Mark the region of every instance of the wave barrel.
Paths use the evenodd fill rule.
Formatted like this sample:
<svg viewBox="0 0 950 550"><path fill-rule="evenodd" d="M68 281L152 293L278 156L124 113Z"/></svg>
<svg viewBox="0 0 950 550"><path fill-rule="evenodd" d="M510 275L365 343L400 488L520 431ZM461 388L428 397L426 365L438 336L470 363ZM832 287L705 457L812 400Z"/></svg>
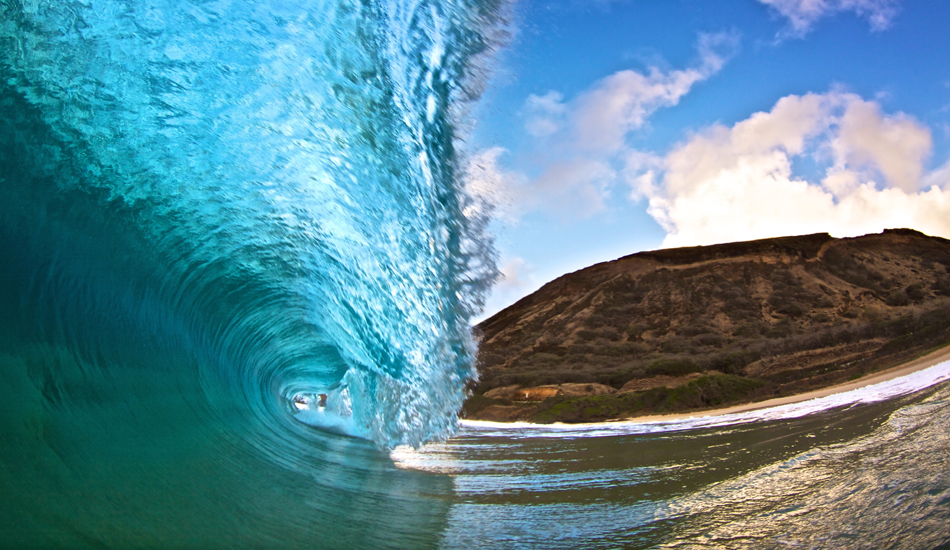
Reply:
<svg viewBox="0 0 950 550"><path fill-rule="evenodd" d="M431 547L445 518L450 479L393 468L386 449L449 437L455 430L467 382L475 375L470 320L496 272L481 215L460 181L458 145L464 106L478 95L481 61L490 53L498 20L493 2L451 1L216 2L79 0L53 3L0 2L0 441L0 547L267 547L287 543L342 547Z"/></svg>

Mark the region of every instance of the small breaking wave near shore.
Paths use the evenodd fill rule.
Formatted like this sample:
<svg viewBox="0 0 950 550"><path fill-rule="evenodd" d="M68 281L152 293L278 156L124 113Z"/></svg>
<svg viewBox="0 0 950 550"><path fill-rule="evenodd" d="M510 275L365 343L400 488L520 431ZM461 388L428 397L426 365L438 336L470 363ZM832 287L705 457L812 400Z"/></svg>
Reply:
<svg viewBox="0 0 950 550"><path fill-rule="evenodd" d="M915 393L950 380L950 361L933 362L923 359L915 362L932 366L924 367L900 367L871 376L866 380L789 397L730 407L726 409L636 418L608 422L568 424L534 424L521 422L505 423L481 421L461 421L467 432L488 436L496 435L542 437L594 437L698 429L767 421L790 419L840 408L882 402Z"/></svg>
<svg viewBox="0 0 950 550"><path fill-rule="evenodd" d="M637 422L547 426L464 422L460 435L444 443L428 445L419 450L401 446L392 453L398 467L451 477L456 498L440 543L441 548L617 548L768 548L803 547L936 548L949 541L947 501L950 490L946 470L950 363L943 363L877 384L816 399L735 414Z"/></svg>

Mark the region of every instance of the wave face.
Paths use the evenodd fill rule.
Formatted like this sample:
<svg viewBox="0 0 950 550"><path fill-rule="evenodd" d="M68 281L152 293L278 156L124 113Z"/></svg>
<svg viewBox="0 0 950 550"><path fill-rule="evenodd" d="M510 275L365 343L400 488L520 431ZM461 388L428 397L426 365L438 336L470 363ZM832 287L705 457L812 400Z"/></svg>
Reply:
<svg viewBox="0 0 950 550"><path fill-rule="evenodd" d="M479 62L491 49L498 8L491 0L320 1L282 2L77 0L51 3L0 2L0 348L0 536L14 546L266 546L277 541L385 547L424 547L444 515L439 478L396 470L381 449L443 438L454 432L467 381L475 375L469 322L495 272L478 205L461 189L457 148L460 113L477 92ZM352 523L352 517L376 517L371 527Z"/></svg>

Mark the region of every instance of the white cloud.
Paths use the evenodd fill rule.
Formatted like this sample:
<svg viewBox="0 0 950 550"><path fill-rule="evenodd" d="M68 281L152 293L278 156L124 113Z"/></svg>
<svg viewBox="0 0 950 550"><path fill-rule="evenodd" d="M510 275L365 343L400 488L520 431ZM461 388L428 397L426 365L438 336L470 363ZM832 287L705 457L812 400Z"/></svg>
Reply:
<svg viewBox="0 0 950 550"><path fill-rule="evenodd" d="M657 189L656 180L663 167L664 159L657 155L639 150L629 150L626 155L625 162L624 177L632 189L630 198L636 202L646 197L657 196Z"/></svg>
<svg viewBox="0 0 950 550"><path fill-rule="evenodd" d="M714 126L683 143L661 159L652 159L652 166L636 159L628 165L627 178L635 197L646 195L649 199L649 212L668 232L663 246L696 245L827 231L837 236L859 235L892 227L911 227L933 234L950 236L950 164L924 176L923 161L931 148L930 131L905 114L883 115L878 105L851 94L833 93L783 97L769 112L757 113L731 127ZM792 163L795 157L807 156L819 162L829 154L831 158L824 177L817 183L793 176Z"/></svg>
<svg viewBox="0 0 950 550"><path fill-rule="evenodd" d="M698 48L701 62L697 67L664 72L655 67L644 73L627 70L617 72L596 83L593 87L578 98L573 114L575 144L578 148L606 152L614 152L622 148L627 134L643 125L648 117L659 108L675 105L696 83L708 78L720 70L728 58L734 54L738 44L737 36L730 34L705 34L700 36Z"/></svg>
<svg viewBox="0 0 950 550"><path fill-rule="evenodd" d="M922 186L923 188L928 189L934 186L940 187L946 189L950 189L950 161L947 161L944 165L925 175L923 179Z"/></svg>
<svg viewBox="0 0 950 550"><path fill-rule="evenodd" d="M509 153L504 148L495 147L477 152L466 162L465 179L466 192L475 199L469 207L479 211L465 212L469 216L477 214L489 207L500 222L515 223L523 212L539 209L557 212L566 218L584 217L602 210L610 186L616 179L616 173L610 166L598 160L584 157L574 157L561 160L549 159L541 173L532 179L519 172L505 169L500 159Z"/></svg>
<svg viewBox="0 0 950 550"><path fill-rule="evenodd" d="M494 314L534 291L539 287L535 273L535 269L526 261L519 257L508 259L500 269L501 277L492 289L491 294L482 313L474 322L478 323Z"/></svg>
<svg viewBox="0 0 950 550"><path fill-rule="evenodd" d="M502 290L521 290L533 284L533 270L523 258L513 258L507 262L500 269L502 275L502 279L498 286Z"/></svg>
<svg viewBox="0 0 950 550"><path fill-rule="evenodd" d="M714 126L673 151L665 159L666 171L665 186L669 193L678 194L691 188L696 182L705 180L712 174L724 173L734 169L738 163L744 159L767 157L774 153L796 155L803 151L806 141L826 126L832 103L836 101L833 97L810 94L802 97L792 96L781 99L769 113L757 113L730 129L719 125Z"/></svg>
<svg viewBox="0 0 950 550"><path fill-rule="evenodd" d="M512 202L521 213L533 210L553 211L567 218L585 217L604 210L615 183L619 179L618 170L630 149L625 144L630 133L643 126L650 115L660 108L674 105L697 83L715 74L738 49L738 38L733 34L704 34L699 37L697 46L698 62L691 68L664 71L654 67L642 72L627 70L617 72L599 81L568 102L560 92L550 91L543 95L529 95L521 110L526 132L536 138L534 149L525 153L521 159L524 172L505 171L499 162L505 151L495 148L477 154L468 172L471 186L483 189L498 200Z"/></svg>
<svg viewBox="0 0 950 550"><path fill-rule="evenodd" d="M611 185L617 178L615 170L604 160L580 156L561 160L551 160L545 171L527 185L520 186L516 200L528 210L537 209L553 210L566 218L585 217L604 210Z"/></svg>
<svg viewBox="0 0 950 550"><path fill-rule="evenodd" d="M931 150L932 143L930 132L909 117L899 114L892 117L883 117L876 102L853 101L848 107L840 123L840 134L834 146L839 157L852 165L869 165L879 170L890 184L909 192L916 191L921 183L922 163Z"/></svg>
<svg viewBox="0 0 950 550"><path fill-rule="evenodd" d="M665 73L653 68L647 75L628 70L618 72L597 83L594 88L586 93L578 100L574 118L577 145L585 149L607 152L613 152L621 148L628 133L642 126L648 116L661 107L675 105L703 75L696 68Z"/></svg>
<svg viewBox="0 0 950 550"><path fill-rule="evenodd" d="M790 36L801 37L808 33L816 21L822 18L840 12L850 11L867 18L873 30L880 31L888 28L899 10L898 5L900 0L758 0L770 6L782 16L788 19L791 28L783 34Z"/></svg>
<svg viewBox="0 0 950 550"><path fill-rule="evenodd" d="M563 101L563 95L555 91L551 91L541 97L531 93L526 101L522 112L525 118L525 129L531 135L537 137L544 137L555 133L562 128L567 108Z"/></svg>

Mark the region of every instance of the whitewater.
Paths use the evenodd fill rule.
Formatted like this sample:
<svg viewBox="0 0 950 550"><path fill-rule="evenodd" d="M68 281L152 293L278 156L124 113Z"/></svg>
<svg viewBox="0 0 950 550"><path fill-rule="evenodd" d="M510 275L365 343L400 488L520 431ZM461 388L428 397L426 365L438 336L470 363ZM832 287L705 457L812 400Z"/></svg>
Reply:
<svg viewBox="0 0 950 550"><path fill-rule="evenodd" d="M471 323L497 273L487 225L490 207L466 191L463 177L468 118L504 32L507 5L495 0L243 1L0 0L0 548L269 548L293 545L339 548L768 547L794 543L821 547L930 548L950 541L946 380L940 369L873 400L829 401L796 413L677 423L648 430L615 427L487 428L460 424L456 414L476 373Z"/></svg>

